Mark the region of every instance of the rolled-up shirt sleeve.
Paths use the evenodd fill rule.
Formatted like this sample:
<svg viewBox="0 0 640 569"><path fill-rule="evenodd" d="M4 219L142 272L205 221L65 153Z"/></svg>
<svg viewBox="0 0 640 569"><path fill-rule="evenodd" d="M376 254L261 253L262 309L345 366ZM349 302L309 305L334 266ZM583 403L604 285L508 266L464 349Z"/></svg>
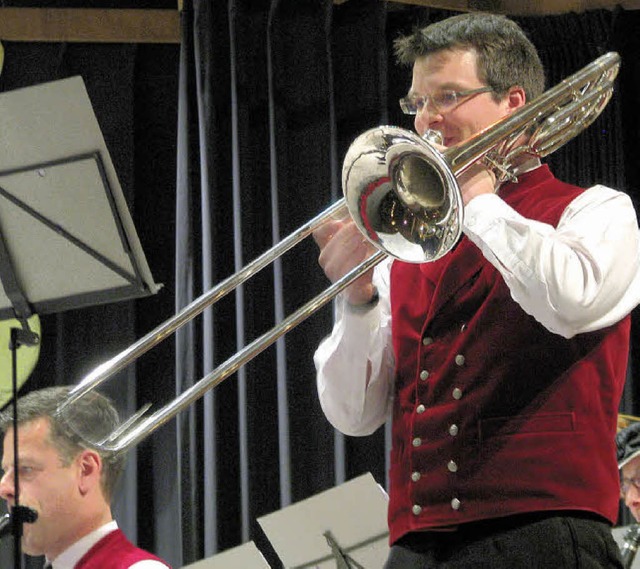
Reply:
<svg viewBox="0 0 640 569"><path fill-rule="evenodd" d="M331 335L324 339L316 351L314 358L317 374L317 386L320 402L325 415L334 427L345 434L357 436L371 434L385 422L391 407L394 360L391 340L389 290L389 272L390 260L385 260L375 268L373 282L378 290L379 300L376 306L366 310L358 309L352 310L340 295L335 300L335 322Z"/></svg>
<svg viewBox="0 0 640 569"><path fill-rule="evenodd" d="M640 238L636 214L630 199L626 194L601 186L594 186L572 201L563 213L557 227L522 217L497 195L482 195L471 200L465 208L464 232L481 250L486 258L500 271L515 301L549 330L567 338L614 324L627 315L640 301Z"/></svg>

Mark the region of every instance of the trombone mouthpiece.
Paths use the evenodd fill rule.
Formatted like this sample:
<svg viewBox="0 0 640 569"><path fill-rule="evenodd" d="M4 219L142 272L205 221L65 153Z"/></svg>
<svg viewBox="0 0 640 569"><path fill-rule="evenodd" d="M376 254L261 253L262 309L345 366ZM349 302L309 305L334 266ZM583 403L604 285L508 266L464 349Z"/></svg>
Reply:
<svg viewBox="0 0 640 569"><path fill-rule="evenodd" d="M426 142L431 144L435 144L442 145L444 141L442 133L436 130L429 129L423 134L421 138Z"/></svg>

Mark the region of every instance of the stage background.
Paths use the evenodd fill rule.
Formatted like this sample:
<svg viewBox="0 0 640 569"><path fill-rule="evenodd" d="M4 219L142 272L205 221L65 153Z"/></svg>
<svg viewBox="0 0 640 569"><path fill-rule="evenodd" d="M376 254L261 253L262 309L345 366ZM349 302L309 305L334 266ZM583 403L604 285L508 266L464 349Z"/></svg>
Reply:
<svg viewBox="0 0 640 569"><path fill-rule="evenodd" d="M127 199L153 275L165 287L153 297L42 316L43 340L40 361L23 391L55 384L76 383L88 372L175 313L180 308L280 240L341 196L340 169L347 147L359 132L382 123L413 127L396 104L410 84L410 70L396 66L389 46L394 38L453 12L373 0L352 0L340 5L318 0L193 0L184 0L181 45L3 42L6 54L0 87L4 91L76 75L83 77ZM366 438L343 437L331 428L318 405L312 357L316 345L331 330L331 308L326 307L174 420L149 437L132 452L115 513L128 537L179 567L253 539L275 567L278 563L255 519L370 470L379 483L386 485L387 431L383 428ZM539 49L551 86L607 51L618 50L623 62L614 97L595 124L548 159L558 178L585 186L602 183L628 192L637 205L640 195L639 126L640 78L640 12L619 9L540 17L515 17ZM127 414L148 400L158 405L168 401L326 286L311 239L180 332L110 382L106 390ZM3 0L1 6L175 8L175 2L36 2ZM632 359L621 411L638 414L638 317L634 313ZM10 567L10 539L0 549L0 565ZM628 513L621 513L621 523L629 523ZM28 567L40 567L40 560L31 560Z"/></svg>

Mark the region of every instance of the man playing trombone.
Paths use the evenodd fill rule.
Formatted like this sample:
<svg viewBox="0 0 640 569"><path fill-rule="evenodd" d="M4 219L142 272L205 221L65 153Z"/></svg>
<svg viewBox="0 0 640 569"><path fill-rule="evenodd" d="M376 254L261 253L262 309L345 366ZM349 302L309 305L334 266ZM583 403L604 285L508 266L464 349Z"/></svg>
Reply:
<svg viewBox="0 0 640 569"><path fill-rule="evenodd" d="M19 504L37 513L37 521L23 525L22 548L25 553L32 556L44 555L51 569L168 569L168 565L155 556L134 546L119 529L112 516L110 504L118 480L124 468L125 454L104 453L88 447L84 440L101 440L113 433L119 425L117 412L109 400L97 392L92 392L73 405L73 417L57 415L58 406L68 397L69 387L52 387L30 392L18 400L18 442ZM0 495L11 508L15 503L15 468L12 412L6 410L0 417L0 428L4 434L2 465L3 475L0 481Z"/></svg>
<svg viewBox="0 0 640 569"><path fill-rule="evenodd" d="M420 264L387 260L357 280L337 298L334 331L319 347L315 356L319 397L328 420L343 433L356 436L371 434L392 416L389 523L391 549L386 569L438 567L509 569L524 567L621 567L620 555L610 530L618 515L619 484L614 445L618 408L627 369L631 310L640 302L639 239L637 218L628 195L599 185L586 190L561 182L536 157L526 156L515 163L506 176L480 161L458 176L464 207L464 234L450 252L433 262ZM413 81L401 109L413 116L416 132L439 131L445 148L457 145L489 126L516 113L544 91L544 72L535 48L515 23L504 17L470 13L440 21L395 42L399 62L413 66ZM374 251L352 220L330 221L313 234L320 249L319 261L329 279L335 282Z"/></svg>

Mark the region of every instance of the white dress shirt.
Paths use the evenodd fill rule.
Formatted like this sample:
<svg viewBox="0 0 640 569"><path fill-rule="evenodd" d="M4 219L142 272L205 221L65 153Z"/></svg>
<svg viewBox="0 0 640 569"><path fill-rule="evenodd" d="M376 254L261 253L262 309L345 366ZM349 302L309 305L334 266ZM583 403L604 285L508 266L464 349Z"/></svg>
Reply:
<svg viewBox="0 0 640 569"><path fill-rule="evenodd" d="M117 521L111 521L89 534L85 536L71 546L52 561L47 560L51 565L52 569L73 569L80 560L97 542L110 533L118 528ZM155 560L143 560L135 563L128 568L130 569L167 569L167 565Z"/></svg>
<svg viewBox="0 0 640 569"><path fill-rule="evenodd" d="M477 196L465 206L463 231L502 275L515 301L549 330L566 338L582 333L604 328L619 321L640 303L640 235L635 211L628 195L600 185L588 189L570 203L563 213L557 227L524 218L495 194ZM379 264L374 271L374 284L378 289L381 301L368 311L351 310L341 296L335 302L335 322L332 334L321 343L314 356L320 402L327 418L341 432L352 435L369 435L385 422L391 409L394 360L391 338L389 290L391 260Z"/></svg>

